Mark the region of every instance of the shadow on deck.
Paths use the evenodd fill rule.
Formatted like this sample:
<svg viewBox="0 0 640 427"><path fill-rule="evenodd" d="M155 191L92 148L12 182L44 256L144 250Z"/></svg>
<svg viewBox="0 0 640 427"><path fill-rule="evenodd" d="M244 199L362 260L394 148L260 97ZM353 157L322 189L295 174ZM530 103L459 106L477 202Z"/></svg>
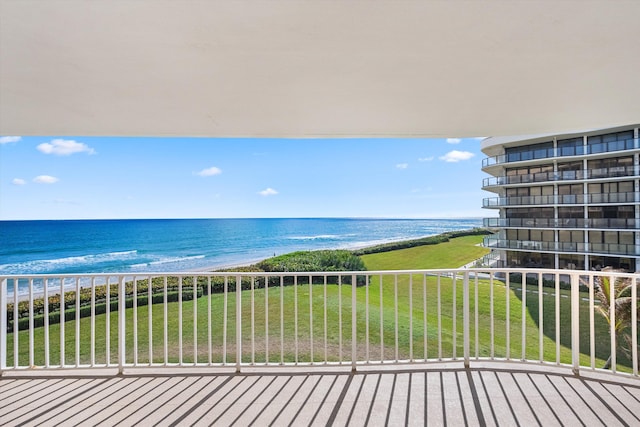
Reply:
<svg viewBox="0 0 640 427"><path fill-rule="evenodd" d="M534 425L631 425L640 423L640 380L591 372L576 377L564 369L494 362L465 369L457 364L406 370L398 369L324 373L312 369L305 372L260 371L237 374L207 374L135 375L100 377L65 377L4 378L0 380L0 425L7 425L151 425L417 425Z"/></svg>

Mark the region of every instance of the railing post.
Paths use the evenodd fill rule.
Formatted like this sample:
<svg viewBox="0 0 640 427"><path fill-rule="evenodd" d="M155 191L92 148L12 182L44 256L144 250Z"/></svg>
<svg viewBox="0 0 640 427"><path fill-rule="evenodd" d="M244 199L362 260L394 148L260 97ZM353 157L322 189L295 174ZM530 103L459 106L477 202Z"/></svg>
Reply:
<svg viewBox="0 0 640 427"><path fill-rule="evenodd" d="M236 278L236 373L240 373L241 371L242 344L242 321L241 298L241 288L242 284L240 275L237 275Z"/></svg>
<svg viewBox="0 0 640 427"><path fill-rule="evenodd" d="M580 359L579 336L580 332L579 313L579 304L580 300L579 287L579 276L576 272L571 275L571 340L572 362L572 367L574 375L579 375L580 365Z"/></svg>
<svg viewBox="0 0 640 427"><path fill-rule="evenodd" d="M463 330L464 364L465 368L469 369L470 363L470 319L469 286L469 271L465 271L463 281Z"/></svg>
<svg viewBox="0 0 640 427"><path fill-rule="evenodd" d="M126 309L125 282L125 277L121 276L119 279L118 302L118 370L120 375L122 375L124 370L126 346L125 347L126 333L125 329L126 327L126 321L125 317Z"/></svg>
<svg viewBox="0 0 640 427"><path fill-rule="evenodd" d="M3 372L6 368L7 344L7 301L8 283L8 279L5 278L0 281L0 378Z"/></svg>
<svg viewBox="0 0 640 427"><path fill-rule="evenodd" d="M352 328L351 335L352 347L352 351L351 360L352 358L351 366L352 372L356 372L357 348L357 337L356 335L357 331L356 322L357 324L356 305L357 275L353 274L351 283L352 289L352 300L351 304L352 312Z"/></svg>

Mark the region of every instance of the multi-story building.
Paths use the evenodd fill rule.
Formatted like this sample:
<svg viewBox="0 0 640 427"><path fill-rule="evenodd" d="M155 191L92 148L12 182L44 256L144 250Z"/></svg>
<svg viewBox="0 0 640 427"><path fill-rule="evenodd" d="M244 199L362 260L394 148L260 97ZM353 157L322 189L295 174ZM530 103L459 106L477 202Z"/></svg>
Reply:
<svg viewBox="0 0 640 427"><path fill-rule="evenodd" d="M483 208L499 210L499 218L485 218L483 225L498 229L498 233L487 238L485 242L502 268L514 266L596 270L608 266L633 272L640 271L640 124L568 134L489 138L483 141L481 149L488 157L483 160L483 171L493 176L483 181L483 189L497 194L483 200Z"/></svg>

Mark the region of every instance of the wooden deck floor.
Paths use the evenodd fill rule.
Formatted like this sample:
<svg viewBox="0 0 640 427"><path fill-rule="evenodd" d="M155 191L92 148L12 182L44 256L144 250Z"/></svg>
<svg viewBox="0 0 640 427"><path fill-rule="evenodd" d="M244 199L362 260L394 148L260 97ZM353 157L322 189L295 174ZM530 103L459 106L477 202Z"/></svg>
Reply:
<svg viewBox="0 0 640 427"><path fill-rule="evenodd" d="M238 425L352 425L356 426L387 425L523 425L584 425L593 426L640 425L640 380L600 374L575 376L564 370L512 365L493 364L487 367L473 367L467 370L461 367L427 368L422 370L330 373L293 373L273 372L230 374L213 374L135 375L111 377L4 378L0 380L0 425Z"/></svg>

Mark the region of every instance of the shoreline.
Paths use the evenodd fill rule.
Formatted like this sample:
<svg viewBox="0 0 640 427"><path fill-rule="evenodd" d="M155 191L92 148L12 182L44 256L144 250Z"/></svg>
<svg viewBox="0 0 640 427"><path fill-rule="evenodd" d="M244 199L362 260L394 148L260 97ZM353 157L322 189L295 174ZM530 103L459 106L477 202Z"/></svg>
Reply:
<svg viewBox="0 0 640 427"><path fill-rule="evenodd" d="M123 276L127 278L150 276L161 274L214 273L218 272L233 273L233 268L241 268L248 267L271 257L259 257L222 265L216 265L204 266L196 269L178 270L164 272L160 271L132 272L117 272L111 273L107 272L93 273L77 273L80 275L89 275L98 274L107 277L110 275L115 276ZM426 235L409 239L397 239L381 240L360 244L349 245L337 248L300 249L284 253L276 256L284 255L295 252L300 252L324 250L349 250L347 251L360 250L390 244L399 244L416 241L423 239L445 235L449 233L468 232L479 228L476 227L463 230L456 230L433 234ZM44 298L44 290L36 287L33 292L33 299ZM28 292L23 293L18 288L18 302L31 299ZM48 290L48 296L60 295L59 283L54 291L52 285ZM13 303L15 300L13 289L8 289L7 298L8 303ZM77 285L75 284L65 285L65 292L70 291L75 291ZM91 287L86 285L80 285L80 289ZM48 274L56 280L56 274ZM29 276L22 274L16 274L15 276ZM100 283L95 286L101 286L105 283ZM68 273L72 276L75 274Z"/></svg>

